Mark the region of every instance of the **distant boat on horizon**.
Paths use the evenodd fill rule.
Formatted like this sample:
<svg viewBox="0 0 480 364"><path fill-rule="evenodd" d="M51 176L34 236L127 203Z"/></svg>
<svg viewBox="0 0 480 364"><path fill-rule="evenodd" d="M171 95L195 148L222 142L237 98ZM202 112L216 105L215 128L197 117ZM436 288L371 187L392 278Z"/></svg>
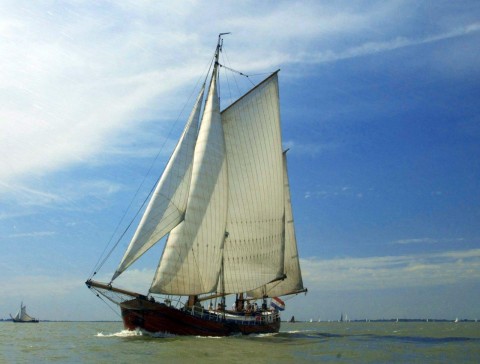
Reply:
<svg viewBox="0 0 480 364"><path fill-rule="evenodd" d="M39 320L27 314L26 310L26 306L23 305L23 302L21 302L20 309L17 313L15 317L13 317L10 313L10 317L11 317L13 322L18 323L37 323L40 321Z"/></svg>

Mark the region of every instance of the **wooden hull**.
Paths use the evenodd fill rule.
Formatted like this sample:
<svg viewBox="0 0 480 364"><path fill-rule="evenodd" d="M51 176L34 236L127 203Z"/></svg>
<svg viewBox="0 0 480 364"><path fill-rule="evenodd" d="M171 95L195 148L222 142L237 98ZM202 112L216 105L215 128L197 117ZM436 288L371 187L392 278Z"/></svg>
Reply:
<svg viewBox="0 0 480 364"><path fill-rule="evenodd" d="M17 320L13 319L12 321L15 323L38 323L39 321L40 320L35 320L27 321Z"/></svg>
<svg viewBox="0 0 480 364"><path fill-rule="evenodd" d="M244 334L275 333L279 331L280 327L280 316L275 312L270 312L258 313L257 316L248 316L236 315L231 313L226 315L218 312L205 310L196 308L196 309L181 310L162 303L153 302L140 298L136 298L120 304L122 316L125 328L129 330L134 330L138 328L153 333L180 335L209 336L227 336L237 334Z"/></svg>

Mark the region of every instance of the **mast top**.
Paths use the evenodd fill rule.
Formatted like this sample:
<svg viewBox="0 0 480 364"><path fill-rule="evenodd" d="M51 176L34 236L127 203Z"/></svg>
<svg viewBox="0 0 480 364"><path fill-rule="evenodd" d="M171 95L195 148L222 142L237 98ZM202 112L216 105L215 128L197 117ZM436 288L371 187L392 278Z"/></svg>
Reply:
<svg viewBox="0 0 480 364"><path fill-rule="evenodd" d="M218 64L219 54L222 50L223 43L223 39L222 36L225 35L231 34L231 32L222 32L224 33L219 33L217 46L215 54L215 64Z"/></svg>

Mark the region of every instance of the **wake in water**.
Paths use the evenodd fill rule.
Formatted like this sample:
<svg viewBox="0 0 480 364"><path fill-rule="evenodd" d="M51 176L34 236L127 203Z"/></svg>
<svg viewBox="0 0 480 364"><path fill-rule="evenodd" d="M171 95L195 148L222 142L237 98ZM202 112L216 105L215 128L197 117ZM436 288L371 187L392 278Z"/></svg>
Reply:
<svg viewBox="0 0 480 364"><path fill-rule="evenodd" d="M169 338L174 337L176 336L168 333L151 333L143 330L137 329L135 330L122 330L119 332L115 333L105 334L101 332L97 333L96 337L120 337L124 338L133 337L141 337L164 338Z"/></svg>

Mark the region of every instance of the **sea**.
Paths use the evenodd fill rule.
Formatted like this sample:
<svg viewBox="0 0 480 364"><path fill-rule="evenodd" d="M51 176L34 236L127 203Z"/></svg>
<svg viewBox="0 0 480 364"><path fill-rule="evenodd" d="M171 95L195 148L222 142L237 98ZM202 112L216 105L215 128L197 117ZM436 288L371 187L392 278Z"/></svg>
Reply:
<svg viewBox="0 0 480 364"><path fill-rule="evenodd" d="M480 323L474 322L311 322L282 323L280 332L276 334L223 337L186 337L162 335L151 335L137 331L125 331L121 322L41 322L37 324L16 324L12 322L0 322L0 363L166 363L357 363L480 363Z"/></svg>

